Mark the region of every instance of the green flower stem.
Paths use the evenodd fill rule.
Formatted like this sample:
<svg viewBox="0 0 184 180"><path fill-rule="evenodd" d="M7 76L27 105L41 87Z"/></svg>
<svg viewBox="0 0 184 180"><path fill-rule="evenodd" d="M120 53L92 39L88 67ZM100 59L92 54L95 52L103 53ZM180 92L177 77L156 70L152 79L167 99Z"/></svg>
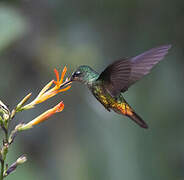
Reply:
<svg viewBox="0 0 184 180"><path fill-rule="evenodd" d="M8 133L9 135L8 130L9 120L11 119L7 120L6 125L6 127L2 126L5 128L3 128L5 137L3 142L3 146L1 152L1 157L2 155L1 162L1 169L0 176L0 180L3 180L4 178L5 165L6 157L8 152L9 144L8 139L9 141Z"/></svg>
<svg viewBox="0 0 184 180"><path fill-rule="evenodd" d="M2 160L1 161L1 169L0 180L3 180L4 176L4 165L5 163L4 162L6 161Z"/></svg>

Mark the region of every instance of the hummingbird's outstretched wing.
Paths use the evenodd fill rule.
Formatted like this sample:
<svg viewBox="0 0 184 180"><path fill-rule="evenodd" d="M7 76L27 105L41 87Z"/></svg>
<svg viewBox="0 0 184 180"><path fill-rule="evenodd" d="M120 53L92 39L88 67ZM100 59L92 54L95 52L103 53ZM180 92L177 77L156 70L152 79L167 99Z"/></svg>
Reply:
<svg viewBox="0 0 184 180"><path fill-rule="evenodd" d="M112 96L117 96L120 92L124 92L133 84L137 81L141 79L144 75L148 74L153 67L160 61L161 61L168 52L168 51L171 47L171 45L164 45L159 47L151 49L137 56L131 58L123 59L116 61L107 67L100 75L98 79L104 81L104 83L105 87Z"/></svg>

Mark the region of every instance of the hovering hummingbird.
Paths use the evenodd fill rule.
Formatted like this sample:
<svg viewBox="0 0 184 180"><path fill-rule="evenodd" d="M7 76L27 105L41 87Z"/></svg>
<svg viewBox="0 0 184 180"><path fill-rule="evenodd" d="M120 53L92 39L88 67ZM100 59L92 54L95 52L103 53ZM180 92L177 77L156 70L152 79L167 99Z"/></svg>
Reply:
<svg viewBox="0 0 184 180"><path fill-rule="evenodd" d="M139 55L134 57L121 59L116 61L111 64L100 74L98 73L90 67L85 65L79 66L75 72L74 71L72 75L69 80L65 82L62 86L66 85L72 81L78 81L88 86L89 89L95 97L108 111L113 110L117 113L127 116L143 128L148 128L147 124L146 124L138 114L136 114L132 107L127 103L123 96L123 93L128 90L130 86L139 80L145 75L149 73L152 68L160 61L161 61L168 52L172 45L164 45L159 47L151 49Z"/></svg>

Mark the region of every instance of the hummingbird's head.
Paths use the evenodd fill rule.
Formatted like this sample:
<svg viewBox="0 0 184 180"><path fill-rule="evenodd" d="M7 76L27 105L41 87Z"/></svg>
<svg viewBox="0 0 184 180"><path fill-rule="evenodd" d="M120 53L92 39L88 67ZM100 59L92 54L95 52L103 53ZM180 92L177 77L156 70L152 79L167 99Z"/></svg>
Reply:
<svg viewBox="0 0 184 180"><path fill-rule="evenodd" d="M98 76L98 73L94 71L91 67L84 65L80 66L79 66L76 71L74 71L70 79L72 81L77 81L87 84L93 81L94 80L96 80Z"/></svg>
<svg viewBox="0 0 184 180"><path fill-rule="evenodd" d="M64 83L61 87L65 86L70 83L70 82L75 81L81 82L88 85L89 86L91 85L93 81L94 81L98 78L99 74L90 67L85 65L81 65L83 66L79 66L76 71L74 71L68 81Z"/></svg>

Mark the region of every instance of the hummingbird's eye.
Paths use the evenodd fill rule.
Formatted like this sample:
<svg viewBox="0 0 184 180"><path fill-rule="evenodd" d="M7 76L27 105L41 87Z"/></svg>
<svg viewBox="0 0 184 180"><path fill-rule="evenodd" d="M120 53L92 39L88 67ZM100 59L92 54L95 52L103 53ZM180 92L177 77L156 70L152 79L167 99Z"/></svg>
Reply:
<svg viewBox="0 0 184 180"><path fill-rule="evenodd" d="M77 71L73 74L76 76L80 75L82 73L79 71Z"/></svg>

